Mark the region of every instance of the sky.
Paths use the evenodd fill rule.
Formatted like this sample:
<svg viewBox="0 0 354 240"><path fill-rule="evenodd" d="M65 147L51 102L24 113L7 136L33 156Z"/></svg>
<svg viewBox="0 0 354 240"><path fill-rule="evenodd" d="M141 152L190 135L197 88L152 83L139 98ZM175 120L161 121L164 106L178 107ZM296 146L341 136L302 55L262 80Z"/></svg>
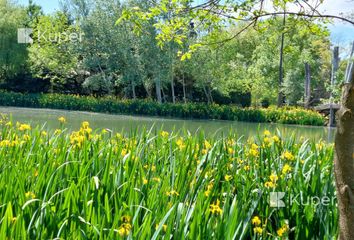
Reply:
<svg viewBox="0 0 354 240"><path fill-rule="evenodd" d="M335 21L337 22L333 25L329 26L329 27L331 31L331 38L333 43L350 42L354 41L354 26L349 24L350 23L346 23ZM354 13L354 0L325 0L324 5L320 8L321 12L333 15L338 15L342 13L346 13L350 12Z"/></svg>
<svg viewBox="0 0 354 240"><path fill-rule="evenodd" d="M45 13L51 13L57 10L59 10L59 0L35 0L33 1L42 7ZM28 0L18 0L16 1L22 5L28 5Z"/></svg>
<svg viewBox="0 0 354 240"><path fill-rule="evenodd" d="M338 22L340 21L335 21L334 25L328 25L331 32L331 39L334 44L343 44L348 43L354 41L354 26L346 23ZM322 14L338 15L342 13L354 12L354 0L324 0L324 2L319 9ZM59 9L59 0L35 0L33 1L42 6L45 13L51 13ZM28 4L28 0L17 0L20 4L24 5ZM311 0L314 1L319 1L317 0Z"/></svg>

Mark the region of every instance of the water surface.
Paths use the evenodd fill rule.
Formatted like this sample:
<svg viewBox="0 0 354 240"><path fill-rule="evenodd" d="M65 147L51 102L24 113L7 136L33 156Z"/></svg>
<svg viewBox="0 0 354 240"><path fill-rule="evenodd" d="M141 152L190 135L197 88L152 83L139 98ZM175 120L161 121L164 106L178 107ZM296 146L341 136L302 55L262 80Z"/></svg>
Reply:
<svg viewBox="0 0 354 240"><path fill-rule="evenodd" d="M14 122L18 121L24 123L29 123L33 126L39 125L42 126L45 124L47 129L57 129L60 125L57 119L63 115L67 120L66 125L68 129L73 130L78 129L82 121L88 121L93 129L101 129L106 128L115 131L132 131L137 129L148 128L162 129L168 131L175 131L184 130L188 131L192 134L198 133L198 131L202 131L209 135L217 134L218 135L226 135L231 130L236 131L240 137L243 135L247 138L250 136L254 136L267 129L274 133L279 130L282 136L286 137L295 134L297 138L303 137L318 141L323 140L332 142L335 130L324 127L301 126L277 124L239 122L235 121L193 120L187 120L164 118L146 117L138 116L118 115L84 112L26 108L0 107L0 113L11 115Z"/></svg>

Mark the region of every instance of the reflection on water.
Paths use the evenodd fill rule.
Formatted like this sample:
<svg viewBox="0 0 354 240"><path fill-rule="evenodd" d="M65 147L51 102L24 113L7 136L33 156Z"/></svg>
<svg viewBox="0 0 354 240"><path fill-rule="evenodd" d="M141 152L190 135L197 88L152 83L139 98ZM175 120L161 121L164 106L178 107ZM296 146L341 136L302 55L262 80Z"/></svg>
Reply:
<svg viewBox="0 0 354 240"><path fill-rule="evenodd" d="M266 129L275 134L278 129L282 136L289 136L293 134L297 137L303 137L312 139L317 141L322 140L332 142L334 138L335 129L329 129L325 127L300 126L276 124L255 123L226 121L200 120L184 120L163 118L117 115L103 114L84 112L53 110L44 109L12 108L0 107L0 113L8 114L12 116L13 121L17 121L41 126L45 123L47 128L54 129L59 127L58 117L63 116L67 119L67 127L72 130L79 128L82 121L89 121L93 129L98 129L107 128L116 131L131 131L136 129L147 128L163 129L167 131L178 131L184 129L193 134L199 131L202 131L209 135L213 134L226 135L231 130L236 131L240 137L243 135L247 138L250 136L254 136Z"/></svg>

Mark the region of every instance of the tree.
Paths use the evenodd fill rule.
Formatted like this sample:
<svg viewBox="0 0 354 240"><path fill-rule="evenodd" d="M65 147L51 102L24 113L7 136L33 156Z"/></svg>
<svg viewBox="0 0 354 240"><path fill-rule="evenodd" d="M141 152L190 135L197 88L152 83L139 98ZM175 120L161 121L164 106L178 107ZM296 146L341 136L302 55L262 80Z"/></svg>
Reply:
<svg viewBox="0 0 354 240"><path fill-rule="evenodd" d="M25 22L26 18L26 14L25 9L17 6L10 1L6 0L0 0L0 81L4 81L3 83L7 84L8 83L17 76L25 72L28 53L25 44L19 44L17 40L17 34L18 28L24 27Z"/></svg>
<svg viewBox="0 0 354 240"><path fill-rule="evenodd" d="M51 16L40 16L37 23L35 24L33 32L33 43L29 48L29 58L31 71L35 77L37 77L41 79L50 81L51 85L51 91L64 91L66 85L68 80L75 71L77 64L77 58L72 49L72 43L81 41L82 36L78 28L70 24L67 16L61 12L58 12Z"/></svg>
<svg viewBox="0 0 354 240"><path fill-rule="evenodd" d="M126 23L116 26L115 21L122 13L123 9L131 4L136 4L143 8L149 9L149 4L144 1L138 1L122 2L115 0L105 1L101 0L91 4L89 0L72 0L66 2L66 10L76 19L75 21L79 26L84 35L83 41L74 47L78 56L80 56L80 65L83 69L96 77L89 79L85 84L85 90L92 84L101 85L104 78L109 86L114 86L115 90L110 92L118 95L123 94L124 97L133 99L146 95L151 96L152 89L155 84L157 100L162 103L162 89L164 85L163 79L167 79L167 66L170 61L168 51L157 46L156 33L149 30L154 30L152 21L143 25L148 33L143 35L137 35L133 33L134 30L132 24ZM81 9L90 6L90 9Z"/></svg>
<svg viewBox="0 0 354 240"><path fill-rule="evenodd" d="M283 83L284 69L283 65L284 47L285 36L285 32L284 31L281 35L281 39L280 54L279 74L279 80L278 89L279 87L278 94L278 107L279 107L283 106L284 102L284 95L282 91L281 92L281 87ZM283 20L283 28L285 28L286 22L286 16L284 13Z"/></svg>
<svg viewBox="0 0 354 240"><path fill-rule="evenodd" d="M27 12L27 16L26 27L35 27L35 26L38 22L40 17L44 15L42 10L41 6L37 5L38 4L33 3L33 0L29 0L29 2L28 6L26 10Z"/></svg>
<svg viewBox="0 0 354 240"><path fill-rule="evenodd" d="M122 17L117 21L128 20L134 22L137 26L141 26L141 22L155 18L162 14L175 9L173 16L166 24L156 25L157 32L159 32L160 45L169 42L174 41L178 43L177 39L185 39L187 26L191 21L197 22L201 31L220 29L221 26L230 23L230 21L247 21L246 27L240 30L233 38L237 36L251 26L255 26L263 17L276 16L295 16L300 19L305 23L309 22L313 19L338 19L349 23L354 26L354 21L346 17L322 14L318 10L319 2L312 4L306 0L280 0L269 1L272 6L271 11L264 9L264 0L236 1L226 1L210 0L185 6L186 2L192 2L188 0L175 0L171 5L169 0L156 1L156 6L146 11L139 9L134 9L124 12ZM336 137L336 165L335 172L340 214L340 239L354 239L354 233L351 229L354 221L354 177L353 173L354 167L354 131L353 127L354 117L354 90L353 77L351 76L343 91L342 103L343 105L338 115L339 119L338 133ZM299 8L299 11L287 11L284 6L288 3L296 4ZM194 51L191 46L189 51L182 55L181 59L190 58Z"/></svg>
<svg viewBox="0 0 354 240"><path fill-rule="evenodd" d="M340 240L347 240L354 239L354 233L352 230L354 219L354 178L353 174L354 166L354 128L353 126L354 120L354 69L352 62L350 71L348 71L347 80L343 87L342 104L341 109L337 112L338 120L338 127L335 139L335 169L338 204L340 216L339 221L340 234L339 237Z"/></svg>

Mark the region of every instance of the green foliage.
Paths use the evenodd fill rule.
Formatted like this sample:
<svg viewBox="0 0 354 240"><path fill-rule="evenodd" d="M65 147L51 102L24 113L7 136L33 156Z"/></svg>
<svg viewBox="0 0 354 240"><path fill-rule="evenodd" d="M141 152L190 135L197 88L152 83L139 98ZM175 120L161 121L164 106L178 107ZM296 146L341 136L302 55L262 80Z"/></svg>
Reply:
<svg viewBox="0 0 354 240"><path fill-rule="evenodd" d="M124 22L129 22L133 24L135 32L139 34L144 33L143 24L147 22L156 20L159 22L153 25L158 33L157 38L159 46L163 46L167 43L174 42L178 44L184 54L180 54L183 60L190 58L195 49L202 45L198 43L197 45L192 45L186 50L183 43L187 38L192 30L203 33L210 33L217 32L227 26L244 21L251 26L257 27L262 25L261 17L275 17L286 11L288 6L292 4L299 8L298 14L295 13L297 19L304 22L303 27L309 22L305 15L313 16L313 10L323 3L316 4L301 1L289 0L275 0L267 2L267 7L264 6L264 2L260 2L255 0L239 1L227 0L229 1L208 1L180 0L157 0L148 8L140 8L136 2L132 1L124 10L116 23L118 25ZM191 22L193 26L191 30ZM205 43L205 40L200 42Z"/></svg>
<svg viewBox="0 0 354 240"><path fill-rule="evenodd" d="M269 99L265 98L263 100L262 98L261 105L263 108L268 108L270 106L270 102Z"/></svg>
<svg viewBox="0 0 354 240"><path fill-rule="evenodd" d="M256 100L266 97L270 99L274 104L277 100L277 94L280 89L283 92L289 105L295 105L303 103L305 72L305 63L309 63L311 70L311 88L318 90L313 92L312 98L317 99L322 98L325 93L325 84L329 81L330 71L330 42L328 36L328 30L316 24L309 23L304 27L305 21L289 17L286 24L284 32L281 19L274 18L263 22L262 26L263 30L261 35L256 36L256 42L262 42L255 48L253 58L254 62L250 65L250 72L253 77L252 93ZM285 33L284 54L284 82L282 86L279 86L279 51L282 31Z"/></svg>
<svg viewBox="0 0 354 240"><path fill-rule="evenodd" d="M26 26L29 27L36 27L36 24L38 24L38 21L40 17L44 15L44 14L40 5L38 5L35 3L33 3L33 0L29 0L27 9L27 19Z"/></svg>
<svg viewBox="0 0 354 240"><path fill-rule="evenodd" d="M225 95L217 91L213 91L215 92L212 92L213 101L217 104L224 105L229 105L231 104L245 108L246 107L250 107L251 105L251 93L247 92L234 91L230 91L228 95Z"/></svg>
<svg viewBox="0 0 354 240"><path fill-rule="evenodd" d="M24 44L18 44L17 33L17 28L24 28L26 16L24 9L13 4L12 1L6 0L0 0L0 84L6 83L23 73L26 67L26 62L28 55L26 47Z"/></svg>
<svg viewBox="0 0 354 240"><path fill-rule="evenodd" d="M302 105L304 74L304 62L309 63L312 73L312 99L314 103L327 96L329 91L340 92L339 84L333 89L326 88L329 82L330 66L330 43L327 29L319 23L315 23L301 17L287 16L285 27L278 15L260 19L252 25L237 18L250 18L267 13L254 9L255 1L222 1L215 4L198 4L194 1L186 0L169 1L165 0L153 1L132 0L128 1L106 0L67 0L61 9L55 13L44 15L39 7L32 2L26 10L8 1L2 0L0 26L7 33L0 36L6 48L0 50L0 76L2 88L12 91L29 92L39 92L108 95L132 99L153 99L160 103L171 102L187 102L230 103L249 107L249 96L253 106L261 106L261 100L267 98L274 105L279 90L285 94L288 105L295 106ZM22 25L33 28L34 45L27 45L14 44L16 28ZM284 64L284 83L279 85L279 54L280 36L285 33ZM281 11L289 1L269 1L277 11ZM343 78L339 72L338 83ZM219 10L225 14L216 14Z"/></svg>
<svg viewBox="0 0 354 240"><path fill-rule="evenodd" d="M73 73L75 69L75 65L77 64L77 57L73 52L71 44L77 44L82 40L82 35L77 27L71 25L67 16L63 12L58 12L52 16L40 16L37 21L38 21L35 25L33 36L33 43L29 48L30 66L33 76L46 80L51 82L52 91L62 91L67 81Z"/></svg>
<svg viewBox="0 0 354 240"><path fill-rule="evenodd" d="M220 139L205 138L202 133L194 137L186 133L153 132L142 130L123 135L115 132L92 130L86 121L81 128L72 133L65 129L65 119L61 118L56 132L48 132L39 126L32 130L30 125L21 123L16 124L2 117L1 121L0 164L2 171L0 178L0 188L1 208L0 239L7 239L171 239L249 239L266 238L315 239L336 238L338 231L338 214L335 198L335 188L333 180L333 146L321 142L299 141L293 137L284 139L279 135L267 132L245 142L234 132ZM283 208L271 208L269 201L270 192L285 192L286 196L282 199L287 205ZM315 198L326 199L325 204L319 204ZM295 199L290 206L290 198Z"/></svg>
<svg viewBox="0 0 354 240"><path fill-rule="evenodd" d="M132 114L154 116L203 119L213 119L239 121L278 123L323 126L326 120L317 112L296 108L283 108L261 109L253 108L243 109L231 106L196 104L192 103L184 104L160 104L155 102L139 100L134 101L128 100L118 100L112 97L98 98L87 96L66 95L52 94L25 94L2 92L0 96L0 105L5 106L11 106L30 107L60 109L87 111L121 114Z"/></svg>
<svg viewBox="0 0 354 240"><path fill-rule="evenodd" d="M104 77L104 74L97 74L87 78L83 84L84 89L90 94L94 94L98 95L103 94L101 95L108 94L109 94L112 88L112 85L110 79L107 79L105 75Z"/></svg>
<svg viewBox="0 0 354 240"><path fill-rule="evenodd" d="M209 101L212 101L210 92L216 89L227 94L229 90L251 91L254 105L259 105L261 98L269 98L274 104L280 91L286 95L288 104L295 105L303 103L304 62L310 63L312 73L312 85L314 90L312 98L318 101L326 92L324 79L328 79L330 71L329 34L327 29L320 24L314 23L301 15L311 14L311 3L303 4L298 17L288 13L285 27L279 13L286 10L288 4L295 4L293 0L269 1L266 7L260 8L255 1L225 1L214 3L179 0L174 1L160 0L149 8L140 8L132 2L126 8L117 22L118 25L127 22L133 24L135 30L139 33L144 33L144 24L150 21L159 21L158 24L154 24L157 34L158 45L163 46L172 42L176 42L181 60L191 62L188 67L193 76L197 86L203 89ZM279 84L279 48L282 34L285 34L284 65L285 84ZM194 32L193 38L185 38ZM271 17L267 18L261 18L262 14ZM296 3L301 5L301 1Z"/></svg>

